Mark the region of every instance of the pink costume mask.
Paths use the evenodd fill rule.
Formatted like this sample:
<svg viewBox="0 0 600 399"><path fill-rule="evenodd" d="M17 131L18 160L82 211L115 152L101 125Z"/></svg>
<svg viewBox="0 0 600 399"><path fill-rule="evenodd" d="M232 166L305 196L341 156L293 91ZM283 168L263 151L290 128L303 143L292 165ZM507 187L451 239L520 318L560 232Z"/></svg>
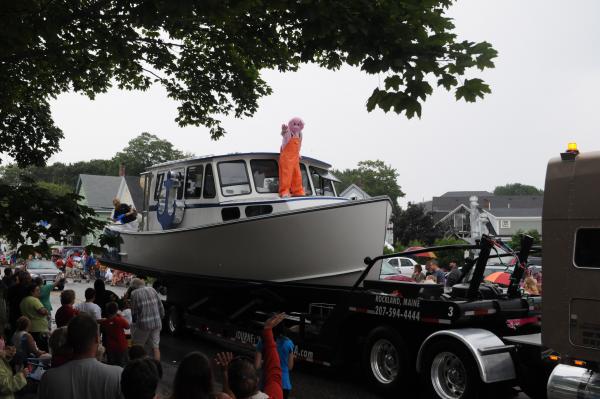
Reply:
<svg viewBox="0 0 600 399"><path fill-rule="evenodd" d="M288 129L295 135L299 133L303 130L304 124L304 123L301 118L295 117L289 121L288 125Z"/></svg>

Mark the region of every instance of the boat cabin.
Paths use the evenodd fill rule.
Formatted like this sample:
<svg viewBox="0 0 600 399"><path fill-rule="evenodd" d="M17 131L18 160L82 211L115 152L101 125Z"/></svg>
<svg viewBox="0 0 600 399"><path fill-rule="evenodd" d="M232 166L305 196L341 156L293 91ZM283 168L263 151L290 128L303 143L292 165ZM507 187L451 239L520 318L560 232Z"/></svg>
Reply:
<svg viewBox="0 0 600 399"><path fill-rule="evenodd" d="M331 165L309 157L302 157L300 163L303 185L306 196L302 197L280 198L278 192L279 183L278 170L279 153L247 153L216 156L197 157L168 162L152 166L142 175L145 198L144 204L142 230L152 231L201 226L264 215L307 207L318 206L346 199L338 198L334 182L340 181L329 172Z"/></svg>

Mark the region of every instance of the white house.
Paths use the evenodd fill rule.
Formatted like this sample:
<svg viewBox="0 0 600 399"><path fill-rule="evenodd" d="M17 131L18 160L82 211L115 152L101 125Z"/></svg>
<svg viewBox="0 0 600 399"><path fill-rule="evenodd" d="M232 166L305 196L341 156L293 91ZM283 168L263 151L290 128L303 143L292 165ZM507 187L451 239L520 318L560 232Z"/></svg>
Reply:
<svg viewBox="0 0 600 399"><path fill-rule="evenodd" d="M340 192L340 197L349 198L347 199L355 200L359 200L371 198L371 196L358 186L356 184L352 184L346 188L341 194Z"/></svg>

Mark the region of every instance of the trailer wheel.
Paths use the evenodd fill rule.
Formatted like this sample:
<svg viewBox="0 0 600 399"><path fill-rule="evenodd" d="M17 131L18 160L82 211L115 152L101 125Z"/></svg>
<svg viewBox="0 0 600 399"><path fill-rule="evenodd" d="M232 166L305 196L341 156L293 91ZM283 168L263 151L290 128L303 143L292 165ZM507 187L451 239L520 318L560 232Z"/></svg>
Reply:
<svg viewBox="0 0 600 399"><path fill-rule="evenodd" d="M410 367L410 357L403 339L398 332L391 328L387 327L378 327L371 331L367 338L363 354L363 360L364 370L370 383L377 389L384 393L391 393L396 391L402 386L405 390L412 375L412 367Z"/></svg>
<svg viewBox="0 0 600 399"><path fill-rule="evenodd" d="M183 330L183 318L181 310L176 306L172 305L169 309L167 314L166 323L166 330L170 335L177 336L181 334Z"/></svg>
<svg viewBox="0 0 600 399"><path fill-rule="evenodd" d="M462 344L452 339L444 339L432 343L427 349L424 355L421 373L424 384L428 389L431 397L443 399L469 399L478 397L483 384L480 378L478 370L474 360L472 356Z"/></svg>

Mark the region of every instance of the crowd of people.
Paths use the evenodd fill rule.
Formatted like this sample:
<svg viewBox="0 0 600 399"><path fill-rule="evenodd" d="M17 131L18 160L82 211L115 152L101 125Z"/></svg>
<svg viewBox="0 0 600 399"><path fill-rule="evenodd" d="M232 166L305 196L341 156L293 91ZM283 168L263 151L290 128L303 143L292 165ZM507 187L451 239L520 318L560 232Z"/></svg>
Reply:
<svg viewBox="0 0 600 399"><path fill-rule="evenodd" d="M434 284L440 284L445 287L449 288L460 282L463 276L461 269L458 265L458 261L452 260L445 265L441 267L437 259L429 259L425 265L425 271L420 264L415 264L411 278L412 280L419 283ZM529 295L541 295L542 277L542 272L535 267L531 267L526 269L524 278L521 284L522 291Z"/></svg>
<svg viewBox="0 0 600 399"><path fill-rule="evenodd" d="M456 261L450 261L446 267L441 268L437 259L430 259L425 265L425 271L423 271L423 267L419 264L415 264L411 278L416 282L430 284L441 284L447 287L451 287L459 282L462 276L461 272Z"/></svg>
<svg viewBox="0 0 600 399"><path fill-rule="evenodd" d="M39 399L117 398L130 399L156 399L158 386L162 377L160 358L160 334L164 310L159 294L140 279L135 279L122 298L106 288L102 280L96 280L93 288L86 289L84 302L77 303L74 290L63 290L60 295L61 306L56 310L53 327L50 299L51 285L32 278L26 270L6 268L0 286L0 399L10 399L24 392L36 391ZM220 353L212 361L200 352L189 353L179 364L169 399L196 398L235 399L286 399L291 389L289 373L294 363L294 346L281 329L284 314L278 314L266 321L255 359L234 357L232 353ZM222 374L222 390L217 390L213 368Z"/></svg>

